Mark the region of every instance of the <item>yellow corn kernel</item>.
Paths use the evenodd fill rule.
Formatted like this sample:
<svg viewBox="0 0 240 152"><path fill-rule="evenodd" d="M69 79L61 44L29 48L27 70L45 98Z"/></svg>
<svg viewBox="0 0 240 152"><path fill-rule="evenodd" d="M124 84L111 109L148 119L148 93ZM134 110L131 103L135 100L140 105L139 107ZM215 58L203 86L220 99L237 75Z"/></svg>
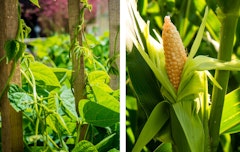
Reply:
<svg viewBox="0 0 240 152"><path fill-rule="evenodd" d="M174 25L171 21L169 16L167 16L164 18L164 22L162 35L163 45L165 57L165 61L167 73L170 81L176 90L177 90L181 79L181 75L184 65L186 61L187 57L181 38L179 34L179 33Z"/></svg>

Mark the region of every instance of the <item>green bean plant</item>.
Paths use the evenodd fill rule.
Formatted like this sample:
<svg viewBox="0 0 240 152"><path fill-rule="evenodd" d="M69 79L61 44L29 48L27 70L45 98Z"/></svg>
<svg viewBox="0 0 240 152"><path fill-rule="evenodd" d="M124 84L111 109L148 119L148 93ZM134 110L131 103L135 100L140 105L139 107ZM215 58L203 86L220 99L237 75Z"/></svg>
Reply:
<svg viewBox="0 0 240 152"><path fill-rule="evenodd" d="M186 55L180 35L168 16L164 18L162 36L160 36L156 30L150 31L150 21L144 21L137 9L137 2L133 0L128 0L126 3L128 10L127 27L127 70L129 87L132 91L132 96L127 96L127 128L128 140L132 143L133 147L129 146L129 150L136 152L143 150L149 151L204 152L214 152L218 150L220 135L221 139L225 139L223 146L223 151L231 151L230 142L229 138L230 134L240 132L239 127L240 118L239 113L239 100L240 91L239 87L226 95L229 77L229 71L240 71L240 60L235 59L231 61L233 46L233 42L240 10L240 2L236 2L233 8L229 3L222 1L218 1L217 15L221 24L219 50L217 58L213 58L206 55L201 55L197 54L200 45L205 31L205 26L212 22L207 20L210 10L206 5L204 15L188 55ZM139 119L146 119L146 122L139 120L144 124L137 128L130 117L140 114ZM146 145L158 141L158 146L151 149L147 149ZM209 70L215 70L215 76L214 78ZM209 83L213 85L213 90L211 95L210 87ZM140 131L135 137L134 132L138 130ZM143 113L137 113L138 109Z"/></svg>
<svg viewBox="0 0 240 152"><path fill-rule="evenodd" d="M86 73L86 93L85 91L86 98L80 101L79 105L75 105L75 99L71 88L72 78L72 65L69 54L70 47L70 39L68 35L57 35L43 39L38 39L29 43L33 49L29 52L25 52L27 46L24 42L24 38L26 38L30 30L20 18L20 10L19 12L19 31L16 40L8 40L5 45L6 56L1 59L7 58L8 63L11 59L15 63L20 62L21 66L20 70L22 81L22 86L11 83L11 77L5 85L8 90L8 96L11 106L18 112L23 112L23 131L24 151L70 151L77 152L81 151L92 152L119 151L119 134L120 130L119 119L119 90L113 90L109 85L110 77L108 72L110 68L108 54L108 34L97 38L90 34L85 35L84 44L81 46L76 44L73 48L77 54L84 54L85 67L80 67L85 69ZM83 140L79 140L81 132L81 127L85 124L89 124ZM38 1L30 1L38 6ZM88 1L78 1L86 3ZM16 70L13 68L12 73Z"/></svg>

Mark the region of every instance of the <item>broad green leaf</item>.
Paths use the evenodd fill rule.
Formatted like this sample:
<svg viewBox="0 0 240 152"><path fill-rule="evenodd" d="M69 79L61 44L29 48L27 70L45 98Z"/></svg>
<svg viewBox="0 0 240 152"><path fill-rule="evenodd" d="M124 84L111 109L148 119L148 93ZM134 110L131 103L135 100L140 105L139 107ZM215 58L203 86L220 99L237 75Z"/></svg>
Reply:
<svg viewBox="0 0 240 152"><path fill-rule="evenodd" d="M22 89L17 86L18 85L13 84L11 85L10 86L10 87L8 91L8 97L10 101L10 103L12 106L17 112L22 111L30 107L30 106L33 102L33 98L27 93Z"/></svg>
<svg viewBox="0 0 240 152"><path fill-rule="evenodd" d="M120 105L118 100L108 93L104 91L101 87L96 86L92 86L92 87L96 100L97 103L106 107L106 108L110 108L109 109L118 113L119 113L120 109Z"/></svg>
<svg viewBox="0 0 240 152"><path fill-rule="evenodd" d="M63 107L63 111L70 117L74 120L72 121L76 121L78 118L77 111L76 113L75 100L71 90L69 89L65 89L61 94L60 96L62 100L61 103Z"/></svg>
<svg viewBox="0 0 240 152"><path fill-rule="evenodd" d="M172 104L173 110L172 112L171 110L171 118L174 118L174 113L177 119L172 120L172 128L173 140L177 143L175 143L179 151L188 151L187 148L189 145L190 151L199 152L203 152L204 150L204 141L205 137L204 136L204 132L201 120L200 119L197 112L196 102L192 99L187 101L178 102L174 104ZM187 143L185 141L186 139Z"/></svg>
<svg viewBox="0 0 240 152"><path fill-rule="evenodd" d="M237 89L231 92L225 96L224 106L222 115L220 131L220 134L233 133L240 132L240 88Z"/></svg>
<svg viewBox="0 0 240 152"><path fill-rule="evenodd" d="M34 62L30 64L30 68L33 73L34 76L36 81L38 81L43 82L46 86L59 87L60 87L60 84L56 76L52 70L52 69L45 65L39 62Z"/></svg>
<svg viewBox="0 0 240 152"><path fill-rule="evenodd" d="M39 1L37 0L30 0L33 4L40 8Z"/></svg>
<svg viewBox="0 0 240 152"><path fill-rule="evenodd" d="M90 72L88 75L88 80L91 86L97 86L103 90L103 91L111 93L112 92L114 91L108 86L110 85L106 85L109 83L110 78L108 74L106 72L102 71L92 71L94 72Z"/></svg>
<svg viewBox="0 0 240 152"><path fill-rule="evenodd" d="M73 152L98 152L98 151L94 145L90 142L86 140L83 140L78 143L76 145L72 151Z"/></svg>
<svg viewBox="0 0 240 152"><path fill-rule="evenodd" d="M164 102L160 102L160 103L156 105L148 119L142 130L132 151L133 152L137 152L141 151L144 146L157 134L167 121L169 118L169 107L168 103Z"/></svg>
<svg viewBox="0 0 240 152"><path fill-rule="evenodd" d="M87 122L90 124L101 127L105 127L113 125L116 123L118 123L120 118L119 116L119 112L113 110L108 107L103 105L99 104L98 103L87 100L81 100L79 103L79 112L83 119L83 121ZM107 100L106 102L108 102Z"/></svg>

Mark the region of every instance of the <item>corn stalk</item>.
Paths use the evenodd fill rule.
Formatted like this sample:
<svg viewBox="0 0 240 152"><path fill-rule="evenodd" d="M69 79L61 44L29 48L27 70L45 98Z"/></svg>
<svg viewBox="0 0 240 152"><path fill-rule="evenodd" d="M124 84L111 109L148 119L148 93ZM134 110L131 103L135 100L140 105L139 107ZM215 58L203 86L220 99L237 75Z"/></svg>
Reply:
<svg viewBox="0 0 240 152"><path fill-rule="evenodd" d="M240 1L236 1L228 2L221 0L219 0L218 3L219 7L217 12L222 26L221 28L220 35L220 46L218 55L218 59L224 61L229 61L231 60L233 47L234 37L240 12ZM215 78L218 83L222 86L222 90L214 86L213 89L212 98L212 102L210 118L210 122L209 126L210 132L211 148L213 152L217 151L217 149L219 141L219 133L222 113L224 102L225 96L227 92L229 76L231 71L227 70L216 70L215 74ZM235 5L230 5L231 3Z"/></svg>

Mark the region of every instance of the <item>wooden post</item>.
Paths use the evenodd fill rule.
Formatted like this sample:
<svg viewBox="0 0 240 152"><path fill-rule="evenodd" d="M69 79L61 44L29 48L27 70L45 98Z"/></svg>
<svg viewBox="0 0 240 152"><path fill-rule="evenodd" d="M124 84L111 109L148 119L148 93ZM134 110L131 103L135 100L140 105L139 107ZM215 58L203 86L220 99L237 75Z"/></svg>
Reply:
<svg viewBox="0 0 240 152"><path fill-rule="evenodd" d="M120 25L120 0L110 0L108 1L109 11L109 30L110 34L109 38L109 42L110 54L109 52L110 57L113 57L115 51L115 55L117 53L119 53L120 47L120 39L119 35ZM110 86L114 89L119 89L119 77L120 76L111 74ZM119 63L120 65L119 57L116 61L117 65L118 66L114 68L120 69L119 68Z"/></svg>
<svg viewBox="0 0 240 152"><path fill-rule="evenodd" d="M84 58L83 53L80 57L80 60L74 53L75 52L69 52L71 53L72 61L72 71L73 69L72 76L72 87L74 91L75 103L77 112L79 115L78 109L78 105L80 100L85 98L85 79L84 62ZM74 38L74 32L76 27L80 22L80 1L76 0L68 0L68 5L69 25L69 30L71 42L73 42ZM85 139L84 138L85 134L87 130L87 125L82 125L81 130L81 132L79 140ZM78 36L79 45L82 45L82 37L80 33Z"/></svg>
<svg viewBox="0 0 240 152"><path fill-rule="evenodd" d="M7 89L0 100L1 109L2 125L2 135L1 139L2 143L2 151L5 152L23 152L23 141L22 118L22 113L17 113L11 106L7 96ZM0 23L0 58L4 56L5 55L4 46L5 42L10 39L15 39L16 37L17 32L18 28L18 1L16 0L0 0L0 8L1 12ZM0 92L2 92L5 85L8 79L10 72L12 68L13 64L11 63L6 64L6 60L3 60L0 64L0 71L1 75L0 80ZM19 64L18 64L14 74L12 82L20 85L21 83Z"/></svg>
<svg viewBox="0 0 240 152"><path fill-rule="evenodd" d="M70 52L72 57L72 64L73 68L72 77L72 83L74 91L75 102L77 110L78 112L78 108L77 107L80 100L84 98L85 81L84 62L84 58L82 54L80 57L80 63L78 62L79 60L73 52ZM73 41L74 37L74 31L76 27L80 22L80 16L79 18L80 12L80 5L79 1L75 0L68 0L68 5L69 23L69 30L71 42ZM80 33L78 36L79 45L82 45L82 37Z"/></svg>

